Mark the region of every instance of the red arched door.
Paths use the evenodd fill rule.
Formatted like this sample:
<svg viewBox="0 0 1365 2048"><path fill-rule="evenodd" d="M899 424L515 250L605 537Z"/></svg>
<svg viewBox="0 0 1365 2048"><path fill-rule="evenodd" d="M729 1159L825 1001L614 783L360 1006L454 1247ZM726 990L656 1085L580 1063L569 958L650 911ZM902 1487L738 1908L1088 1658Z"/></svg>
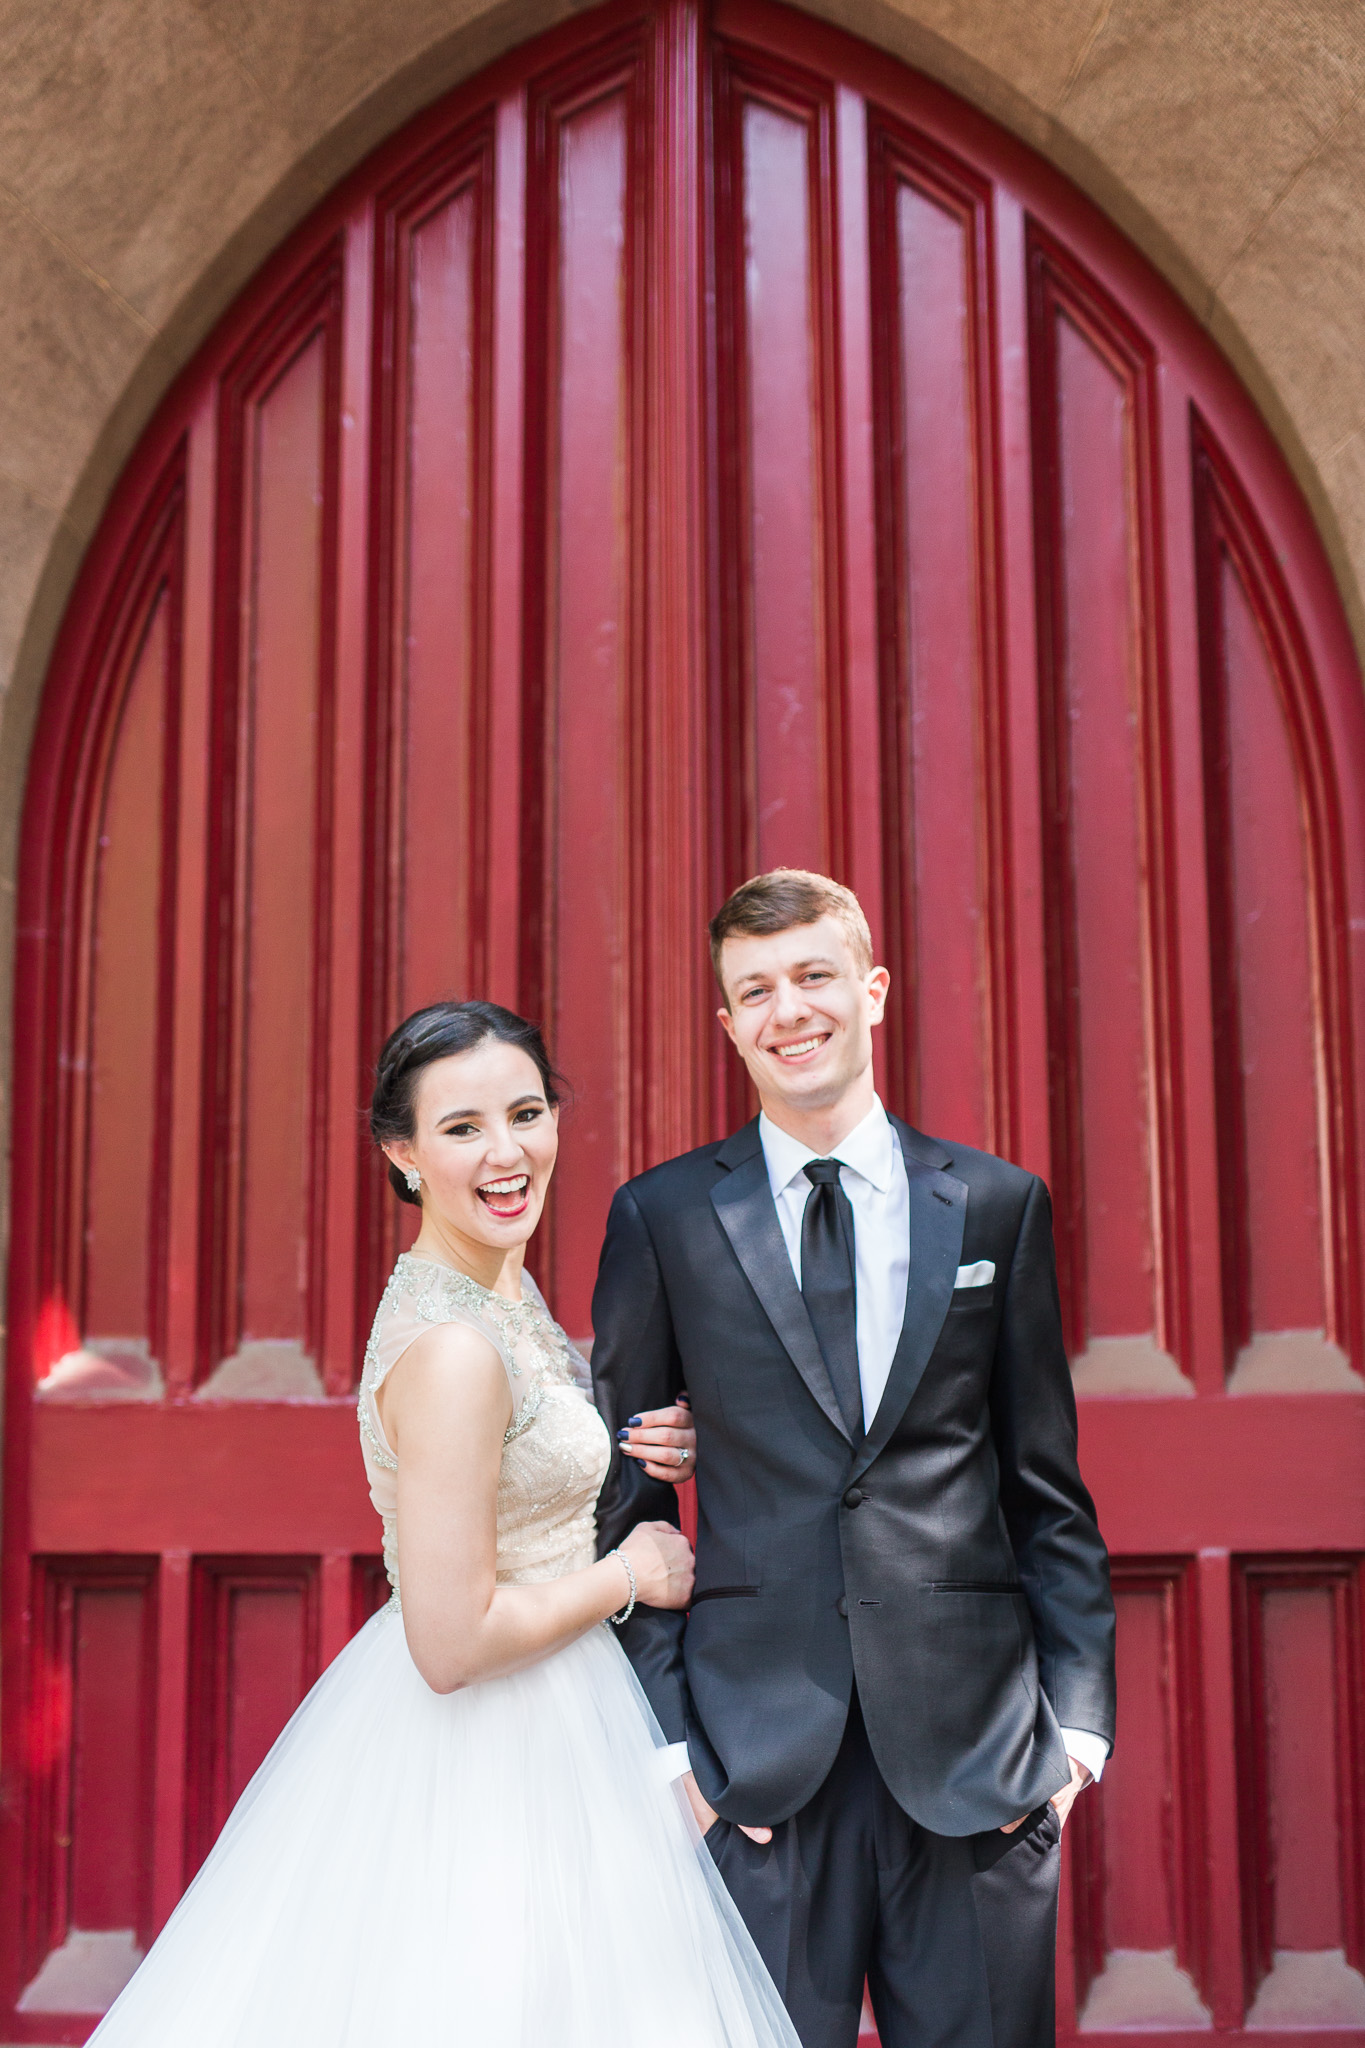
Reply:
<svg viewBox="0 0 1365 2048"><path fill-rule="evenodd" d="M1065 2031L1365 2028L1362 1602L1365 1442L1361 1365L1359 988L1365 929L1365 716L1341 608L1305 510L1247 399L1167 290L1067 185L962 103L853 40L759 0L601 9L523 50L419 119L325 204L240 300L147 431L92 549L53 664L27 793L20 916L6 1462L3 1995L5 2039L80 2040L169 1909L287 1710L375 1600L377 1535L362 1487L351 1398L364 1334L398 1224L358 1125L368 1058L400 1011L441 991L485 991L544 1017L578 1094L539 1268L566 1323L584 1331L600 1224L618 1178L737 1119L745 1104L710 1021L702 918L738 876L782 859L827 867L860 890L897 979L883 1085L926 1129L1007 1152L1052 1182L1088 1472L1117 1561L1122 1701L1119 1753L1069 1835L1061 2001Z"/></svg>

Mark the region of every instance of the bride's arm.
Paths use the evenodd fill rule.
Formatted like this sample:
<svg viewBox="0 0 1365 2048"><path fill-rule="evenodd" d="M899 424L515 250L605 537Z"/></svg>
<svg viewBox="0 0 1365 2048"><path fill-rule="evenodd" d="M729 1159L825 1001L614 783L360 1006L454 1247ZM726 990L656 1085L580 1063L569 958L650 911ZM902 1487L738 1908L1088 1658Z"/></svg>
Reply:
<svg viewBox="0 0 1365 2048"><path fill-rule="evenodd" d="M496 1586L496 1499L504 1436L512 1411L506 1376L494 1348L473 1329L441 1324L415 1340L394 1368L382 1388L382 1422L398 1461L398 1550L404 1626L415 1664L433 1690L443 1693L526 1666L575 1640L626 1604L631 1589L621 1558L609 1556L586 1568L540 1584ZM640 1602L682 1609L691 1595L691 1551L675 1529L661 1523L639 1525L620 1545L634 1569Z"/></svg>

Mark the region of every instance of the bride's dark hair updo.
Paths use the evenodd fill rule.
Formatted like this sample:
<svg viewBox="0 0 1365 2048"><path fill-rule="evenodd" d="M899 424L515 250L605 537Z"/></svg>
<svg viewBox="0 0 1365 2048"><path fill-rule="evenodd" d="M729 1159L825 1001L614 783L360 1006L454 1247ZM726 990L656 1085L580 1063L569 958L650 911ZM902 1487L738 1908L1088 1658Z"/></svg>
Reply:
<svg viewBox="0 0 1365 2048"><path fill-rule="evenodd" d="M370 1132L379 1147L416 1136L415 1097L421 1070L439 1059L468 1052L490 1040L514 1046L523 1051L537 1068L548 1104L555 1105L561 1100L561 1083L553 1068L539 1027L498 1004L479 1000L438 1002L414 1012L393 1031L379 1054L369 1116ZM388 1167L389 1182L400 1201L421 1207L420 1195L409 1191L403 1172L390 1161Z"/></svg>

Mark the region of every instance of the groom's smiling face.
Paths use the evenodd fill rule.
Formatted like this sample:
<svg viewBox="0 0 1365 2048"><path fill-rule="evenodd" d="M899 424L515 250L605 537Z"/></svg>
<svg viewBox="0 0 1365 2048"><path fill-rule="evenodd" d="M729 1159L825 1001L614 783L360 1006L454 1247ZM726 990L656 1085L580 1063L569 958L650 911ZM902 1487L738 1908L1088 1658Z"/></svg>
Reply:
<svg viewBox="0 0 1365 2048"><path fill-rule="evenodd" d="M883 967L861 971L839 921L830 916L770 935L731 934L725 941L719 961L727 1005L718 1012L719 1020L742 1057L765 1105L782 1105L797 1113L832 1110L845 1098L871 1091L872 1031L884 1013L889 976Z"/></svg>

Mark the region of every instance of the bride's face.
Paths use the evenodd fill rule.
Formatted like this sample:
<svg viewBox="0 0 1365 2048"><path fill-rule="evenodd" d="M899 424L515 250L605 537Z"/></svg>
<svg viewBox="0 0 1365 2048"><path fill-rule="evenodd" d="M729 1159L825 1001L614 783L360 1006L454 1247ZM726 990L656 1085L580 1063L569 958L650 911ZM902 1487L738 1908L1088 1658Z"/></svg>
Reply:
<svg viewBox="0 0 1365 2048"><path fill-rule="evenodd" d="M537 1067L524 1051L493 1039L470 1051L433 1062L421 1071L414 1102L416 1129L413 1140L385 1148L401 1169L415 1164L421 1175L424 1223L491 1249L506 1250L529 1239L538 1224L557 1153L557 1110L548 1104Z"/></svg>

